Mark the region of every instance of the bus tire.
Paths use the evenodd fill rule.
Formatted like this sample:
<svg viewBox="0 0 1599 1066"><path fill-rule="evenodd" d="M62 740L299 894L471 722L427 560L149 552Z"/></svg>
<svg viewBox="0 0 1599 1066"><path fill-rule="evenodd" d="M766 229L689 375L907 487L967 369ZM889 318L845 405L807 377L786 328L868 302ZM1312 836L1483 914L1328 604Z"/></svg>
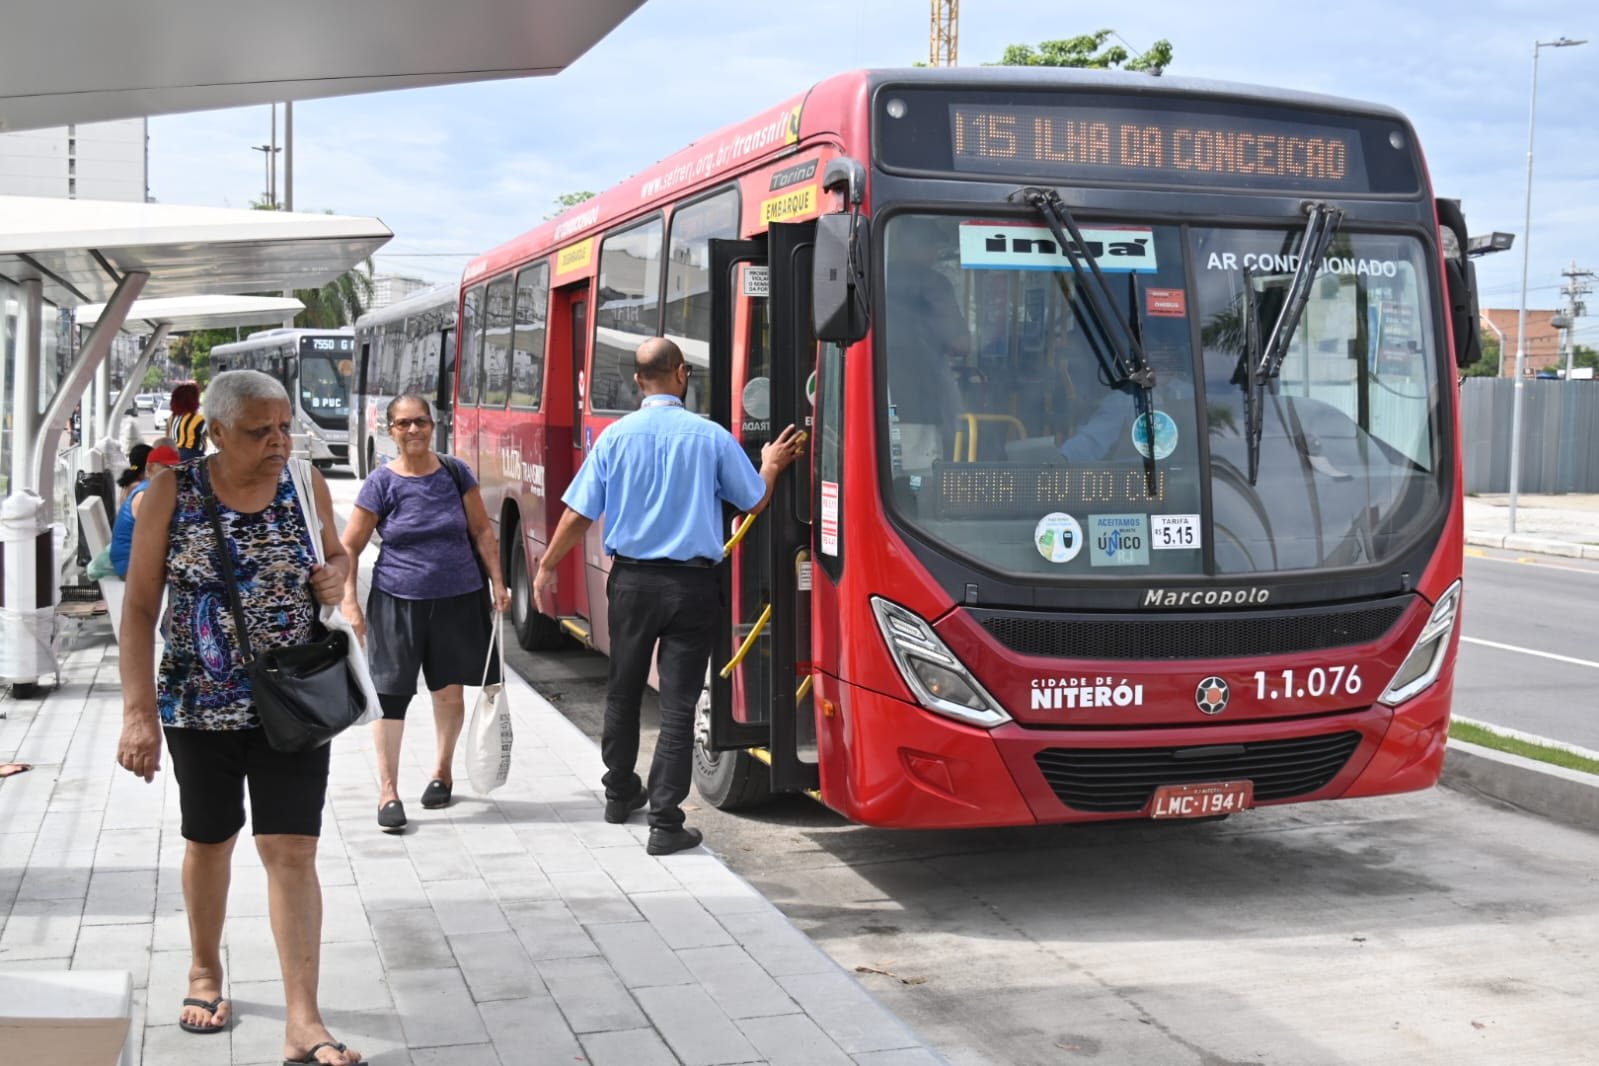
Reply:
<svg viewBox="0 0 1599 1066"><path fill-rule="evenodd" d="M511 567L512 571L511 588L511 619L518 643L526 651L550 651L559 650L568 645L559 621L537 611L533 602L530 577L525 550L521 543L519 530L512 531Z"/></svg>
<svg viewBox="0 0 1599 1066"><path fill-rule="evenodd" d="M695 786L704 800L719 810L728 811L748 810L764 805L773 798L769 767L745 751L714 751L709 748L709 693L704 693L696 712L693 758L693 778Z"/></svg>

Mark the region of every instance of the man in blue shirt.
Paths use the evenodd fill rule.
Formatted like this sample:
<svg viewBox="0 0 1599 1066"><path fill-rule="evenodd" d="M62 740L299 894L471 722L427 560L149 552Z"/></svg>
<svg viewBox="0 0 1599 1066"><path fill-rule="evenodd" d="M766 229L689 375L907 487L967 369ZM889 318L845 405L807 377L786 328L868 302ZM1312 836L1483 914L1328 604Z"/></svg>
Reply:
<svg viewBox="0 0 1599 1066"><path fill-rule="evenodd" d="M647 851L658 856L696 846L703 839L699 829L685 828L680 805L689 792L692 766L693 718L712 650L716 615L722 608L716 569L723 555L722 501L753 515L765 508L779 474L800 455L804 441L792 424L764 447L758 473L728 430L683 408L692 370L674 342L658 337L647 340L637 349L634 380L643 396L640 409L615 422L599 437L562 499L567 506L541 562L532 590L537 609L553 617L557 565L602 513L606 516L604 548L614 560L607 588L610 669L602 741L607 822L620 823L648 801L651 829ZM640 703L658 642L660 725L647 788L635 771L639 745Z"/></svg>

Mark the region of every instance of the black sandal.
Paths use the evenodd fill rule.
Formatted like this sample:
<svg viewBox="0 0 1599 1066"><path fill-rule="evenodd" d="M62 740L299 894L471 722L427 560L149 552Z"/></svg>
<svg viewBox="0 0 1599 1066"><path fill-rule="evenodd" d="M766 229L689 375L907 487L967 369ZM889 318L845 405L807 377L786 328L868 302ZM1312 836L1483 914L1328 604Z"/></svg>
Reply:
<svg viewBox="0 0 1599 1066"><path fill-rule="evenodd" d="M381 806L378 813L378 825L385 831L393 832L404 829L407 824L407 820L402 802L396 799Z"/></svg>
<svg viewBox="0 0 1599 1066"><path fill-rule="evenodd" d="M203 1035L209 1035L225 1031L230 1023L232 1015L230 1010L229 1020L220 1025L198 1024L186 1021L180 1016L178 1024L183 1031ZM214 1019L226 997L219 995L216 999L208 1001L203 999L190 997L182 1000L183 1007L198 1007L210 1013Z"/></svg>
<svg viewBox="0 0 1599 1066"><path fill-rule="evenodd" d="M452 796L452 786L435 778L424 791L421 798L421 805L426 809L437 809L446 807L450 804Z"/></svg>

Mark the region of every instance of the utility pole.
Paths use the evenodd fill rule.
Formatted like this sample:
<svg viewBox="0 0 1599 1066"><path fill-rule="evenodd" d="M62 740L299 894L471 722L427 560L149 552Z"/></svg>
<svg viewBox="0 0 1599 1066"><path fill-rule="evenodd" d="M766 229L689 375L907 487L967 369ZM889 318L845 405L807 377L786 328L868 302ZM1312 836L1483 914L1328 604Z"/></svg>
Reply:
<svg viewBox="0 0 1599 1066"><path fill-rule="evenodd" d="M930 40L928 65L932 67L957 66L959 0L930 0Z"/></svg>
<svg viewBox="0 0 1599 1066"><path fill-rule="evenodd" d="M1574 361L1574 345L1571 338L1576 319L1586 314L1585 304L1580 298L1592 292L1592 287L1587 283L1596 276L1592 270L1579 269L1574 261L1562 274L1567 280L1561 291L1567 301L1566 326L1561 335L1564 357L1565 380L1570 380Z"/></svg>

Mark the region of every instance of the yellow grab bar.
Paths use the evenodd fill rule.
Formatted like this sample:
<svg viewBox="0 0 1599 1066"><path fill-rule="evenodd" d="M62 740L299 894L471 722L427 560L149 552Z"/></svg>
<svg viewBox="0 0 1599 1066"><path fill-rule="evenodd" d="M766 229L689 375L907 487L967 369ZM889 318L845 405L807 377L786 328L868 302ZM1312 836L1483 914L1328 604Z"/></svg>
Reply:
<svg viewBox="0 0 1599 1066"><path fill-rule="evenodd" d="M748 514L742 520L733 535L724 545L724 557L728 555L742 540L753 524L757 516L753 514Z"/></svg>
<svg viewBox="0 0 1599 1066"><path fill-rule="evenodd" d="M769 603L765 608L731 660L719 671L719 676L725 679L730 677L732 672L737 668L753 646L755 641L768 623L772 614L772 609Z"/></svg>

